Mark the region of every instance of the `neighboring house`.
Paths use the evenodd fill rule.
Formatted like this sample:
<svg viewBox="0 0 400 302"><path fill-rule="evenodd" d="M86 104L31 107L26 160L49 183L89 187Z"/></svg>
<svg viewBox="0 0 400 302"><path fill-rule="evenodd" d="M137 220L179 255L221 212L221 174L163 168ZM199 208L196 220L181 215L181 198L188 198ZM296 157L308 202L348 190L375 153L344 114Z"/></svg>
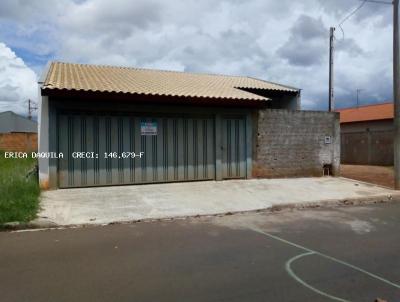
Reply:
<svg viewBox="0 0 400 302"><path fill-rule="evenodd" d="M0 150L7 151L15 151L26 152L37 151L37 138L38 126L37 122L16 114L12 111L0 112Z"/></svg>
<svg viewBox="0 0 400 302"><path fill-rule="evenodd" d="M394 107L393 103L383 103L381 104L369 105L356 108L349 108L337 110L340 114L341 132L341 160L343 164L383 165L393 165L393 143L394 129L393 127Z"/></svg>
<svg viewBox="0 0 400 302"><path fill-rule="evenodd" d="M59 188L203 180L215 180L260 177L322 176L324 167L338 175L340 160L339 129L339 115L335 113L300 111L300 89L248 77L203 74L118 67L89 65L54 62L49 65L39 83L41 94L39 121L40 151L63 153L63 158L39 159L39 171L41 186L45 188ZM72 152L92 152L84 155L95 158L82 159L76 158L79 154ZM140 151L145 154L140 158Z"/></svg>

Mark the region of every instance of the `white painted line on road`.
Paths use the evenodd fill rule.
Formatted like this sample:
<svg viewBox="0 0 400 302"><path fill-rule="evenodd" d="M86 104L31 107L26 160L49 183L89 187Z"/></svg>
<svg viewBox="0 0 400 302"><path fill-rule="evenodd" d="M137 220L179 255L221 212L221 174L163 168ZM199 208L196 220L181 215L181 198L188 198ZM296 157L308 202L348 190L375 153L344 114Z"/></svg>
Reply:
<svg viewBox="0 0 400 302"><path fill-rule="evenodd" d="M291 267L291 264L300 258L312 255L317 255L313 252L308 252L301 254L294 257L287 261L285 265L286 270L290 276L298 282L305 287L318 294L335 301L345 302L349 302L351 301L347 300L331 295L320 290L310 285L303 280L294 273Z"/></svg>
<svg viewBox="0 0 400 302"><path fill-rule="evenodd" d="M279 241L284 243L304 250L310 253L312 253L335 262L339 263L343 265L365 274L372 278L376 279L388 285L395 287L395 288L400 289L400 285L386 279L377 275L367 271L361 268L341 260L330 256L325 254L308 248L298 244L292 242L275 235L262 231L258 229L251 229L254 231L264 235L268 237Z"/></svg>

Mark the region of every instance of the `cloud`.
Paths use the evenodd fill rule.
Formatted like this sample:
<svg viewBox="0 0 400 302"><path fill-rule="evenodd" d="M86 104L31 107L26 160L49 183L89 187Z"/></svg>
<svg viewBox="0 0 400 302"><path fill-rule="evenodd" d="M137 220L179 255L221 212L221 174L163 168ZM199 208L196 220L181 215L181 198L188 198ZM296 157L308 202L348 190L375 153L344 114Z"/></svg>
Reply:
<svg viewBox="0 0 400 302"><path fill-rule="evenodd" d="M94 63L168 69L185 71L221 73L253 76L302 88L304 109L326 109L328 94L328 67L329 27L335 26L360 3L355 0L304 0L300 1L284 0L224 0L220 1L204 0L134 0L59 0L51 2L45 0L29 1L2 0L0 4L0 40L6 43L32 69L38 72L42 69L46 60L51 59L85 63ZM373 102L391 98L391 9L389 5L367 3L343 25L345 35L343 40L340 30L336 31L335 81L336 99L339 106L352 105L356 89L361 88L366 102Z"/></svg>
<svg viewBox="0 0 400 302"><path fill-rule="evenodd" d="M115 0L111 1L103 0L97 1L87 1L69 5L69 10L71 13L66 12L60 16L60 25L65 31L75 32L79 31L81 34L88 37L99 34L111 36L115 39L123 39L131 35L134 31L148 28L150 24L160 21L161 15L162 3L153 1L135 1Z"/></svg>
<svg viewBox="0 0 400 302"><path fill-rule="evenodd" d="M16 56L14 52L3 43L0 43L0 112L10 110L22 114L27 114L27 99L36 100L37 98L37 78L33 70L26 66L22 59Z"/></svg>
<svg viewBox="0 0 400 302"><path fill-rule="evenodd" d="M313 65L321 64L326 54L327 43L326 42L327 38L326 37L327 29L320 18L318 19L305 15L301 15L296 21L291 28L289 38L278 51L282 58L286 59L291 64L306 67Z"/></svg>
<svg viewBox="0 0 400 302"><path fill-rule="evenodd" d="M354 39L348 39L344 38L346 39L337 39L336 42L336 50L339 52L343 52L347 53L351 56L358 56L363 55L364 52L362 48L356 43Z"/></svg>

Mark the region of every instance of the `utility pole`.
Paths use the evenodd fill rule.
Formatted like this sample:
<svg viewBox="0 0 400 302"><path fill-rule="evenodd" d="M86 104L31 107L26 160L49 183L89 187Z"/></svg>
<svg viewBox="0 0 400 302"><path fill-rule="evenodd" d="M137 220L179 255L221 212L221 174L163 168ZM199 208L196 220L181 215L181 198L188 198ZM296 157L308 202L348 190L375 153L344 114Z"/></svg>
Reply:
<svg viewBox="0 0 400 302"><path fill-rule="evenodd" d="M394 113L394 164L395 186L395 190L400 190L400 53L399 55L400 50L399 33L400 35L399 26L399 0L394 0L393 3L393 81Z"/></svg>
<svg viewBox="0 0 400 302"><path fill-rule="evenodd" d="M358 89L356 90L357 94L357 109L359 106L359 95L362 90L363 89Z"/></svg>
<svg viewBox="0 0 400 302"><path fill-rule="evenodd" d="M31 102L31 101L29 98L28 103L28 119L31 120L32 118Z"/></svg>
<svg viewBox="0 0 400 302"><path fill-rule="evenodd" d="M33 111L38 109L38 107L36 106L31 105L34 103L29 99L28 100L28 119L31 120L32 118L32 113Z"/></svg>
<svg viewBox="0 0 400 302"><path fill-rule="evenodd" d="M330 31L330 42L329 63L329 112L335 111L334 110L334 34L335 28L331 26Z"/></svg>

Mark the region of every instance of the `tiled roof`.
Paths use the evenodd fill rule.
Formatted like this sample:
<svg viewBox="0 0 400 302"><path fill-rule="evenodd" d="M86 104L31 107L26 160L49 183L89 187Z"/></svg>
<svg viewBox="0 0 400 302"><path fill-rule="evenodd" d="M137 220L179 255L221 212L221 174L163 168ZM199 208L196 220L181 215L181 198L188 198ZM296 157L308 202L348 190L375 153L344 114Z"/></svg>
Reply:
<svg viewBox="0 0 400 302"><path fill-rule="evenodd" d="M241 89L255 89L275 91L297 92L298 89L248 77L217 75L155 70L121 67L79 64L52 62L42 85L42 90L67 90L101 92L107 92L148 95L194 97L251 100L269 100L267 98Z"/></svg>
<svg viewBox="0 0 400 302"><path fill-rule="evenodd" d="M336 111L340 113L340 123L344 123L364 121L380 120L389 119L393 119L394 115L394 107L393 103L385 103L381 104L377 104L364 106L356 108L352 108L340 109Z"/></svg>

